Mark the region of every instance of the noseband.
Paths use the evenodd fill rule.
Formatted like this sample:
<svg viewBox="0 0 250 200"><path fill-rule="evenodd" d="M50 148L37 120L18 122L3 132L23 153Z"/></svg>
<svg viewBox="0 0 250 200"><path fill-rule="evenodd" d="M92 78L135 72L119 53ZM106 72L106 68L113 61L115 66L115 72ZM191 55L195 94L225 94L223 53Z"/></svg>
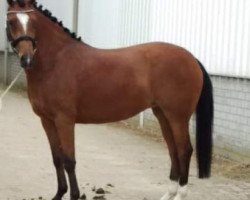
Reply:
<svg viewBox="0 0 250 200"><path fill-rule="evenodd" d="M10 27L7 21L6 31L7 37L11 44L11 46L14 52L18 54L18 52L16 48L18 44L22 41L29 41L33 44L32 45L35 53L36 49L36 45L37 41L32 37L28 35L24 35L20 36L19 37L15 39L11 36ZM7 15L12 14L29 13L34 12L34 11L32 8L31 10L19 11L9 11L8 10Z"/></svg>

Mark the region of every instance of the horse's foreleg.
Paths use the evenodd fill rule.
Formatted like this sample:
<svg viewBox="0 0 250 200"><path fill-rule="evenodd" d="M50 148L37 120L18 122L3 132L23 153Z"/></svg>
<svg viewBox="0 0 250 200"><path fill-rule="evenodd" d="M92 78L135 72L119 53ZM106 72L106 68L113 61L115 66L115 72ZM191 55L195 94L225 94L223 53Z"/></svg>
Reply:
<svg viewBox="0 0 250 200"><path fill-rule="evenodd" d="M61 200L63 196L67 191L67 184L65 175L64 170L62 157L62 153L60 148L60 144L55 125L53 121L48 120L44 118L42 118L41 121L47 135L51 149L54 165L56 169L58 184L58 190L56 196L52 199L55 200Z"/></svg>
<svg viewBox="0 0 250 200"><path fill-rule="evenodd" d="M63 154L63 159L65 170L67 171L69 179L70 184L71 200L78 200L80 195L80 193L77 181L75 170L76 163L75 156L75 151L74 132L74 128L75 124L70 120L62 117L58 119L55 122L60 140L62 150Z"/></svg>
<svg viewBox="0 0 250 200"><path fill-rule="evenodd" d="M178 187L178 183L180 176L179 162L177 154L176 146L173 138L173 134L168 121L167 120L164 114L161 109L157 107L158 108L153 108L153 112L159 122L161 127L162 133L166 142L167 142L168 147L171 160L171 164L170 181L170 185L168 186L166 194L160 199L162 200L168 200L170 199L177 194Z"/></svg>

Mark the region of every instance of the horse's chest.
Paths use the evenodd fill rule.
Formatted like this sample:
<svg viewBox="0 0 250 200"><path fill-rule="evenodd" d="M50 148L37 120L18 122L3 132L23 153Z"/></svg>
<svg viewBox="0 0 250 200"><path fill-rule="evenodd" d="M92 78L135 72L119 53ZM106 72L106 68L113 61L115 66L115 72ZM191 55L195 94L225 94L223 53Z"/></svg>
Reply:
<svg viewBox="0 0 250 200"><path fill-rule="evenodd" d="M28 95L29 95L29 99L34 112L39 116L41 117L42 116L46 114L46 112L47 114L45 101L42 95L38 93L38 91L36 92L29 90Z"/></svg>
<svg viewBox="0 0 250 200"><path fill-rule="evenodd" d="M30 102L32 106L33 110L38 116L42 116L43 115L45 110L44 103L43 104L42 100L32 97L30 98Z"/></svg>

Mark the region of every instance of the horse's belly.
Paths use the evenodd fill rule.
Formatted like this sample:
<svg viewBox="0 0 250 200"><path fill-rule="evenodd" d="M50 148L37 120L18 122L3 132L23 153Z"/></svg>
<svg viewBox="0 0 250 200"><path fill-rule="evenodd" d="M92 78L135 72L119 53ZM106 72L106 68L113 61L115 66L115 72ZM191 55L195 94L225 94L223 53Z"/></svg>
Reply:
<svg viewBox="0 0 250 200"><path fill-rule="evenodd" d="M91 114L87 116L85 115L79 116L77 120L77 123L94 124L108 123L115 122L123 120L125 120L134 116L142 111L146 109L145 107L145 109L141 109L136 111L134 110L130 112L126 112L114 113L110 114L102 113L100 111L99 115L91 115Z"/></svg>
<svg viewBox="0 0 250 200"><path fill-rule="evenodd" d="M92 106L91 105L86 107L84 106L82 107L78 110L77 123L107 123L119 121L127 119L132 117L148 108L152 106L151 103L144 100L129 100L127 99L122 102L118 102L118 103L115 102L111 104L100 104L96 103L96 105Z"/></svg>

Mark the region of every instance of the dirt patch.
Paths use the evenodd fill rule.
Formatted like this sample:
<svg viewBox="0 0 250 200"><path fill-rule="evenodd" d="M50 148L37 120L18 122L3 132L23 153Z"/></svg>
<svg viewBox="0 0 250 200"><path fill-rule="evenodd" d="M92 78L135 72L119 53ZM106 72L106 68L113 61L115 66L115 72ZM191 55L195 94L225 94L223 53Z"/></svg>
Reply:
<svg viewBox="0 0 250 200"><path fill-rule="evenodd" d="M235 180L243 180L249 183L250 183L250 162L244 163L246 162L238 162L234 160L231 160L222 156L218 155L215 155L213 159L213 169L212 169L215 174L221 175L228 178Z"/></svg>
<svg viewBox="0 0 250 200"><path fill-rule="evenodd" d="M132 131L137 135L145 137L154 140L152 141L160 142L164 142L164 140L160 131L160 127L159 127L155 129L145 129L141 128L133 123L130 123L131 119L127 120L129 121L123 121L116 123L112 123L108 124L112 127L121 128L130 129L128 130Z"/></svg>
<svg viewBox="0 0 250 200"><path fill-rule="evenodd" d="M218 175L235 180L243 180L249 183L250 183L250 159L244 156L238 155L237 154L237 159L233 159L225 156L220 152L220 150L215 147L214 152L215 152L213 158L212 172L214 175ZM137 127L129 122L125 121L121 121L123 122L116 123L112 123L111 126L121 128L126 128L131 130L136 134L145 137L149 138L157 142L164 142L162 135L161 137L160 129L151 130L149 129L143 129L139 127ZM156 134L157 130L159 132ZM195 151L194 154L192 155L195 155Z"/></svg>
<svg viewBox="0 0 250 200"><path fill-rule="evenodd" d="M81 194L85 193L88 200L92 200L94 196L98 196L95 192L97 188L103 188L105 192L105 198L108 200L155 200L160 199L168 187L168 178L171 164L166 147L160 136L152 135L137 129L132 130L123 125L118 124L115 128L113 125L76 125L76 132L77 175ZM48 142L39 119L35 116L27 99L21 95L14 93L9 93L6 97L3 109L0 115L0 128L1 132L0 155L0 199L19 200L25 199L27 200L36 199L40 196L47 200L54 196L57 188L55 171ZM197 178L197 169L194 157L192 161L190 170L189 189L187 200L219 200L223 199L232 200L249 200L250 194L250 184L245 181L245 177L241 179L238 175L243 172L247 173L248 166L238 167L241 173L237 172L235 168L231 168L233 178L239 177L237 181L219 176L214 175L227 171L222 167L236 166L220 158L215 160L214 173L211 179L205 180L201 180ZM64 200L69 200L69 193L65 195ZM95 191L92 191L93 186L95 186Z"/></svg>

